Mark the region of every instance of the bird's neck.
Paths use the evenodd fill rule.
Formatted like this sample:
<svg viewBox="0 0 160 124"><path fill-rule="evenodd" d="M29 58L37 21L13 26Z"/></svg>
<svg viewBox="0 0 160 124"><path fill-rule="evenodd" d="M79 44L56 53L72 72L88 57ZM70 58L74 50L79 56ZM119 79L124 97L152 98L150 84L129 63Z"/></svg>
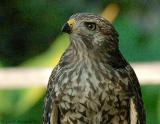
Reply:
<svg viewBox="0 0 160 124"><path fill-rule="evenodd" d="M104 58L106 58L108 57L104 57L101 56L103 55L99 54L92 50L88 50L85 46L82 45L84 44L76 44L72 42L71 42L69 46L66 50L65 52L62 56L60 62L64 64L63 65L71 64L73 63L86 64L86 65L91 63L91 64L95 62L96 62L96 63L102 59L102 57L104 60L102 61L104 61L106 60ZM105 56L107 56L106 54Z"/></svg>
<svg viewBox="0 0 160 124"><path fill-rule="evenodd" d="M86 48L83 44L76 44L72 42L71 43L68 48L63 55L61 59L61 63L69 64L73 63L86 64L84 65L96 63L102 64L106 66L110 66L116 68L123 68L127 66L128 65L127 61L124 58L119 50L120 49L118 49L114 51L104 51L103 49L96 51L95 51L91 49Z"/></svg>

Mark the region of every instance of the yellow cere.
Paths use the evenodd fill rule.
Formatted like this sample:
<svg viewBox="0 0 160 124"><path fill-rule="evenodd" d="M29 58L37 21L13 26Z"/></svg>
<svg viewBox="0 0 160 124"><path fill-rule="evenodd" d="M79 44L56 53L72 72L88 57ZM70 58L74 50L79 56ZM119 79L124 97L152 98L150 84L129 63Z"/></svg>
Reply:
<svg viewBox="0 0 160 124"><path fill-rule="evenodd" d="M66 22L68 23L70 27L73 27L74 24L75 26L76 22L74 19L70 19L70 20Z"/></svg>

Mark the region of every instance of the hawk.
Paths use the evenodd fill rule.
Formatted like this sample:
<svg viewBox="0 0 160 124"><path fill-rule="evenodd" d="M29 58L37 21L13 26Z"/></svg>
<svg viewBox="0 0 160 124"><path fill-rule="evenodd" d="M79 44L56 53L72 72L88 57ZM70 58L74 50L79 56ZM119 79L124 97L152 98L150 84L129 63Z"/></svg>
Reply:
<svg viewBox="0 0 160 124"><path fill-rule="evenodd" d="M118 42L119 42L118 35L115 29L110 22L100 16L90 13L79 13L71 16L68 22L62 27L62 31L68 33L71 41L69 46L64 53L61 58L57 66L53 70L49 79L45 101L44 113L43 118L43 124L146 124L145 118L145 114L140 87L138 80L134 71L127 61L126 61L120 52Z"/></svg>

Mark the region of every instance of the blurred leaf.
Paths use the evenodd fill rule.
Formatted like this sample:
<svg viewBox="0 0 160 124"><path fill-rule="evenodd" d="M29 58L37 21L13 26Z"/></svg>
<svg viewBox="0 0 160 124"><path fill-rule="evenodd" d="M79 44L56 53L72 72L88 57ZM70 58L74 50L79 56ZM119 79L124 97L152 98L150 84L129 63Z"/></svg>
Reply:
<svg viewBox="0 0 160 124"><path fill-rule="evenodd" d="M35 105L40 99L44 94L44 92L45 94L44 89L40 88L34 88L30 89L26 90L26 91L18 102L14 107L16 108L15 111L14 117L15 116L19 115L25 112Z"/></svg>
<svg viewBox="0 0 160 124"><path fill-rule="evenodd" d="M39 67L54 67L58 62L65 49L66 49L69 44L69 38L67 34L64 34L62 35L56 39L49 49L44 53L43 54L29 60L22 64L22 66L28 67L26 66L32 67L30 66Z"/></svg>
<svg viewBox="0 0 160 124"><path fill-rule="evenodd" d="M26 91L23 89L19 90L0 90L0 102L1 100L0 105L0 119L6 116L9 117L9 116L13 116L14 109L16 109L14 105L18 104L17 103L21 98L22 96L23 98L23 93Z"/></svg>

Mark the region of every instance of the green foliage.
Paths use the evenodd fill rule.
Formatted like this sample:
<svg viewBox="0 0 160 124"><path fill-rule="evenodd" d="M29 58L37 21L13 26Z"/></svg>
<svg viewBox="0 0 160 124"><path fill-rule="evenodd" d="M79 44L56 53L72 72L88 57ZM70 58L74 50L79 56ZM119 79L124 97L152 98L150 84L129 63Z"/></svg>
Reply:
<svg viewBox="0 0 160 124"><path fill-rule="evenodd" d="M54 40L60 31L61 27L70 15L77 12L88 11L96 12L97 11L101 8L101 1L100 3L82 0L78 1L78 5L76 0L70 0L66 1L58 0L26 0L20 1L22 0L7 1L3 0L1 1L0 2L0 38L0 56L1 60L0 60L4 66L13 66L18 65L29 58L30 58L43 52L47 49Z"/></svg>
<svg viewBox="0 0 160 124"><path fill-rule="evenodd" d="M147 115L147 124L160 124L160 118L159 120L160 114L160 92L159 88L160 90L160 85L145 85L147 86L142 86L142 91L144 102L145 107Z"/></svg>
<svg viewBox="0 0 160 124"><path fill-rule="evenodd" d="M22 63L21 67L22 66L29 67L43 67L41 66L46 67L54 67L57 63L58 62L60 57L66 48L68 47L69 43L69 38L67 34L64 34L62 35L55 40L54 42L47 51L40 55L26 61L27 62Z"/></svg>
<svg viewBox="0 0 160 124"><path fill-rule="evenodd" d="M1 90L0 93L0 100L1 98L0 107L0 124L13 123L11 124L31 123L35 124L35 123L39 124L42 118L43 104L43 99L42 97L44 93L44 89L42 88L35 88L31 89L26 89L8 90Z"/></svg>
<svg viewBox="0 0 160 124"><path fill-rule="evenodd" d="M122 15L116 20L115 24L117 31L118 29L120 40L120 48L125 57L126 58L130 61L134 62L141 61L139 62L154 61L159 61L160 59L160 39L157 37L160 36L160 24L157 23L153 24L145 24L150 22L143 22L143 20L137 20L141 17L137 17L133 15ZM144 19L148 20L148 15L144 15ZM157 22L159 18L160 21L160 17L157 17L156 23ZM129 17L130 16L132 17ZM147 29L144 29L145 28Z"/></svg>

